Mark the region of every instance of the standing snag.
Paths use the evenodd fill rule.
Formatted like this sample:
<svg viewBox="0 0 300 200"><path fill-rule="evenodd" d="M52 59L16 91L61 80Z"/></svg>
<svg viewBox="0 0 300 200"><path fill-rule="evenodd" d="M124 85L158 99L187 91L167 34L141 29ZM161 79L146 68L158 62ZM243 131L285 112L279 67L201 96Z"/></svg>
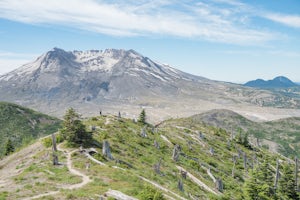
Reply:
<svg viewBox="0 0 300 200"><path fill-rule="evenodd" d="M179 160L180 150L181 149L179 145L177 143L174 147L172 157L172 159L176 162Z"/></svg>
<svg viewBox="0 0 300 200"><path fill-rule="evenodd" d="M210 154L213 156L215 152L214 151L213 147L210 147Z"/></svg>
<svg viewBox="0 0 300 200"><path fill-rule="evenodd" d="M159 143L155 140L154 141L154 147L158 149L160 149L160 147Z"/></svg>
<svg viewBox="0 0 300 200"><path fill-rule="evenodd" d="M189 141L187 142L188 146L190 152L192 150L192 146L193 142L189 140Z"/></svg>
<svg viewBox="0 0 300 200"><path fill-rule="evenodd" d="M233 161L232 174L233 179L234 178L235 172L235 167L237 160L237 158L234 154L232 159Z"/></svg>
<svg viewBox="0 0 300 200"><path fill-rule="evenodd" d="M215 184L216 184L216 188L219 192L223 192L223 183L221 179L219 178L217 178Z"/></svg>
<svg viewBox="0 0 300 200"><path fill-rule="evenodd" d="M141 137L146 138L147 138L146 127L144 126L141 130Z"/></svg>
<svg viewBox="0 0 300 200"><path fill-rule="evenodd" d="M278 182L279 176L280 175L279 172L279 161L277 158L276 167L275 179L274 184L274 191L276 192Z"/></svg>
<svg viewBox="0 0 300 200"><path fill-rule="evenodd" d="M162 160L161 157L158 163L154 165L154 170L157 174L161 174L160 168Z"/></svg>
<svg viewBox="0 0 300 200"><path fill-rule="evenodd" d="M53 151L53 155L52 153L53 159L53 165L59 165L58 158L57 154Z"/></svg>
<svg viewBox="0 0 300 200"><path fill-rule="evenodd" d="M247 170L247 156L245 152L243 152L243 165L246 172Z"/></svg>
<svg viewBox="0 0 300 200"><path fill-rule="evenodd" d="M178 182L178 189L182 192L184 192L183 183L181 179L179 179Z"/></svg>
<svg viewBox="0 0 300 200"><path fill-rule="evenodd" d="M56 137L54 133L50 136L52 136L52 147L53 151L55 151L56 153L57 149L56 142Z"/></svg>
<svg viewBox="0 0 300 200"><path fill-rule="evenodd" d="M182 178L185 179L187 178L187 172L181 169L180 172Z"/></svg>
<svg viewBox="0 0 300 200"><path fill-rule="evenodd" d="M102 153L103 155L104 156L111 160L113 160L113 156L111 155L110 146L108 141L103 141Z"/></svg>
<svg viewBox="0 0 300 200"><path fill-rule="evenodd" d="M296 191L299 191L298 178L298 159L299 158L295 157L295 183L296 189L295 187Z"/></svg>

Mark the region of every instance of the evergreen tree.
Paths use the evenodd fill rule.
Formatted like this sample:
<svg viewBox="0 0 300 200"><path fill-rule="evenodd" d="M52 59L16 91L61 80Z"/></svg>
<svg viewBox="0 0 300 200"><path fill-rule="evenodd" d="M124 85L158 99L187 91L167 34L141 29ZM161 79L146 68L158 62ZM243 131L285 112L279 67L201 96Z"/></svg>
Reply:
<svg viewBox="0 0 300 200"><path fill-rule="evenodd" d="M245 133L243 140L243 145L248 148L252 148L251 147L248 137L248 133Z"/></svg>
<svg viewBox="0 0 300 200"><path fill-rule="evenodd" d="M294 171L292 167L288 165L284 165L282 171L282 175L279 180L278 195L281 199L292 200L298 200L300 199L299 194L296 190L296 185L294 177Z"/></svg>
<svg viewBox="0 0 300 200"><path fill-rule="evenodd" d="M12 143L11 139L8 139L5 145L5 155L9 155L11 153L15 151L15 149Z"/></svg>
<svg viewBox="0 0 300 200"><path fill-rule="evenodd" d="M64 116L63 127L60 131L63 138L67 140L71 145L78 144L86 144L92 140L92 135L91 133L86 131L86 129L85 125L81 122L79 114L72 108L69 108Z"/></svg>
<svg viewBox="0 0 300 200"><path fill-rule="evenodd" d="M275 195L273 187L274 179L274 177L271 169L269 164L269 160L265 158L265 160L261 165L256 167L250 174L250 178L245 181L244 189L245 193L245 199L250 200L256 199L259 200L264 200L275 199Z"/></svg>
<svg viewBox="0 0 300 200"><path fill-rule="evenodd" d="M140 114L139 117L138 122L144 125L146 124L146 114L145 109L143 109Z"/></svg>

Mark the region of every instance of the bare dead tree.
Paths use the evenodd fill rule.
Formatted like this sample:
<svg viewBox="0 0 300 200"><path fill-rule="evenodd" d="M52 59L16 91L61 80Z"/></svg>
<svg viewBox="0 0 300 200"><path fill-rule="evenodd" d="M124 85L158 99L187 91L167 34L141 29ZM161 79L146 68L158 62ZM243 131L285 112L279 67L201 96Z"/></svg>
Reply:
<svg viewBox="0 0 300 200"><path fill-rule="evenodd" d="M102 152L103 156L107 157L109 159L113 160L113 156L111 154L110 146L108 141L104 140L106 141L103 141Z"/></svg>
<svg viewBox="0 0 300 200"><path fill-rule="evenodd" d="M214 148L212 147L210 147L210 154L213 156L215 152L214 153Z"/></svg>
<svg viewBox="0 0 300 200"><path fill-rule="evenodd" d="M222 178L217 178L215 183L216 187L216 188L219 192L223 192L223 183L221 179Z"/></svg>
<svg viewBox="0 0 300 200"><path fill-rule="evenodd" d="M187 177L187 172L182 170L180 170L180 174L183 179L186 179Z"/></svg>
<svg viewBox="0 0 300 200"><path fill-rule="evenodd" d="M234 140L235 136L234 132L232 131L231 130L230 140Z"/></svg>
<svg viewBox="0 0 300 200"><path fill-rule="evenodd" d="M57 150L56 141L56 137L54 133L50 136L52 136L52 148L55 153Z"/></svg>
<svg viewBox="0 0 300 200"><path fill-rule="evenodd" d="M56 137L54 133L50 136L52 136L52 153L53 165L59 165L58 158L57 153L56 155L57 150L56 141Z"/></svg>
<svg viewBox="0 0 300 200"><path fill-rule="evenodd" d="M204 136L202 132L197 132L199 131L195 132L198 133L198 138L201 140L205 139L204 138Z"/></svg>
<svg viewBox="0 0 300 200"><path fill-rule="evenodd" d="M227 140L227 148L230 149L231 145L231 141L229 140Z"/></svg>
<svg viewBox="0 0 300 200"><path fill-rule="evenodd" d="M243 154L243 163L245 171L247 171L247 156L245 152Z"/></svg>
<svg viewBox="0 0 300 200"><path fill-rule="evenodd" d="M276 165L276 170L274 183L274 187L275 193L277 188L279 176L280 175L279 172L279 161L277 158Z"/></svg>
<svg viewBox="0 0 300 200"><path fill-rule="evenodd" d="M179 159L179 157L181 149L179 145L177 143L174 147L172 157L172 158L176 163Z"/></svg>
<svg viewBox="0 0 300 200"><path fill-rule="evenodd" d="M146 138L147 137L146 128L147 127L143 127L141 130L141 137Z"/></svg>
<svg viewBox="0 0 300 200"><path fill-rule="evenodd" d="M160 168L162 160L161 157L159 161L159 162L154 165L154 170L157 174L161 174Z"/></svg>
<svg viewBox="0 0 300 200"><path fill-rule="evenodd" d="M295 157L295 177L296 191L299 191L298 178L298 159L299 158Z"/></svg>
<svg viewBox="0 0 300 200"><path fill-rule="evenodd" d="M154 141L154 147L158 149L160 149L160 147L159 143L155 140Z"/></svg>
<svg viewBox="0 0 300 200"><path fill-rule="evenodd" d="M183 183L181 179L179 179L178 182L178 189L182 192L184 192Z"/></svg>
<svg viewBox="0 0 300 200"><path fill-rule="evenodd" d="M244 152L239 149L237 149L238 157L238 159L240 159L243 153Z"/></svg>
<svg viewBox="0 0 300 200"><path fill-rule="evenodd" d="M256 154L254 153L252 157L253 157L252 160L253 160L252 163L252 167L253 169L255 165L258 165L258 160Z"/></svg>
<svg viewBox="0 0 300 200"><path fill-rule="evenodd" d="M192 149L192 144L193 142L189 140L187 143L188 145L189 150L191 151Z"/></svg>
<svg viewBox="0 0 300 200"><path fill-rule="evenodd" d="M52 153L53 159L53 165L59 165L58 157L56 153L53 151L53 155Z"/></svg>
<svg viewBox="0 0 300 200"><path fill-rule="evenodd" d="M235 167L237 160L237 158L234 154L232 160L233 161L232 174L233 179L234 178L235 172Z"/></svg>
<svg viewBox="0 0 300 200"><path fill-rule="evenodd" d="M256 141L257 147L260 147L260 143L259 138L256 138Z"/></svg>

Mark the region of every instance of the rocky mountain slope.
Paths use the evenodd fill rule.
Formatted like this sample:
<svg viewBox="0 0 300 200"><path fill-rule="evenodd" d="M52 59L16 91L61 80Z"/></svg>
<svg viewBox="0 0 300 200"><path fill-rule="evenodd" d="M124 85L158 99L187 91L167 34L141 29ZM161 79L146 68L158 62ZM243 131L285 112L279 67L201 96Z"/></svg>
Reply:
<svg viewBox="0 0 300 200"><path fill-rule="evenodd" d="M252 137L252 142L256 144L258 142L262 146L275 152L279 152L284 155L289 156L300 156L300 136L299 132L300 128L300 118L287 118L273 121L263 122L255 122L248 119L234 112L227 110L213 110L208 112L192 116L191 120L204 123L212 126L221 128L238 135L240 131L243 134L247 134Z"/></svg>
<svg viewBox="0 0 300 200"><path fill-rule="evenodd" d="M33 140L40 137L45 136L58 130L61 121L59 119L42 114L34 111L30 109L26 108L10 103L0 102L0 145L1 143L0 150L0 158L2 157L5 151L5 145L9 139L10 139L15 149L21 146L29 143Z"/></svg>
<svg viewBox="0 0 300 200"><path fill-rule="evenodd" d="M295 87L299 86L299 85L293 82L289 79L283 76L279 76L271 80L266 81L261 79L253 80L255 81L250 81L244 84L244 86L259 88L265 88L269 89L276 88L282 88Z"/></svg>
<svg viewBox="0 0 300 200"><path fill-rule="evenodd" d="M30 107L49 114L61 117L65 110L71 106L77 109L86 116L93 116L101 110L107 113L116 113L120 111L128 117L136 117L141 107L147 108L151 121L157 121L176 116L187 116L215 108L227 108L249 116L271 114L262 118L272 117L276 119L286 116L299 116L300 112L281 109L268 109L272 107L290 109L300 108L300 98L270 91L253 89L234 84L215 81L182 72L167 65L156 62L132 50L125 50L107 49L103 51L94 50L86 51L65 51L61 49L56 48L42 55L33 62L27 64L7 74L0 76L0 100L13 102Z"/></svg>
<svg viewBox="0 0 300 200"><path fill-rule="evenodd" d="M293 161L277 154L273 154L261 147L249 146L239 143L235 138L231 138L230 132L195 121L191 118L168 120L155 127L151 126L146 126L136 123L131 119L119 118L115 116L98 116L83 121L89 128L93 127L93 137L95 141L92 149L69 148L63 143L58 145L58 154L60 165L52 166L52 148L41 145L48 139L46 138L0 161L0 198L8 199L97 199L101 197L105 199L147 199L151 198L164 199L249 199L248 185L252 183L252 177L255 178L255 172L267 173L269 179L256 179L262 184L257 184L257 195L271 195L262 188L269 188L273 191L273 186L276 175L276 160L278 160L281 174L277 185L276 196L283 196L285 191L280 188L285 187L283 179L289 177L282 170L286 168L293 170L295 165ZM111 156L103 155L102 147L109 142Z"/></svg>

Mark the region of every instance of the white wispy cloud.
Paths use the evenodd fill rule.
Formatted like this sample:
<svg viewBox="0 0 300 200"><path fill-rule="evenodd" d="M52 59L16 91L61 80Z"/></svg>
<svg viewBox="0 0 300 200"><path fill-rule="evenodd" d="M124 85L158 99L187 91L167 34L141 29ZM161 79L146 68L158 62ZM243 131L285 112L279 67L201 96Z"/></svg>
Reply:
<svg viewBox="0 0 300 200"><path fill-rule="evenodd" d="M276 34L264 30L264 31L245 25L245 16L241 16L237 8L245 5L235 0L214 0L215 4L208 1L186 1L172 0L136 1L130 0L125 2L120 0L104 1L106 0L51 0L53 1L41 0L37 1L33 0L0 0L0 17L25 23L36 24L43 24L60 25L97 32L110 35L125 36L131 36L140 35L145 36L154 34L197 39L201 39L218 42L240 44L250 44L263 42L273 40ZM216 5L222 3L230 5L233 7L220 8Z"/></svg>
<svg viewBox="0 0 300 200"><path fill-rule="evenodd" d="M288 26L296 28L300 28L300 15L291 15L283 14L273 13L269 13L262 16L268 19L285 25Z"/></svg>

